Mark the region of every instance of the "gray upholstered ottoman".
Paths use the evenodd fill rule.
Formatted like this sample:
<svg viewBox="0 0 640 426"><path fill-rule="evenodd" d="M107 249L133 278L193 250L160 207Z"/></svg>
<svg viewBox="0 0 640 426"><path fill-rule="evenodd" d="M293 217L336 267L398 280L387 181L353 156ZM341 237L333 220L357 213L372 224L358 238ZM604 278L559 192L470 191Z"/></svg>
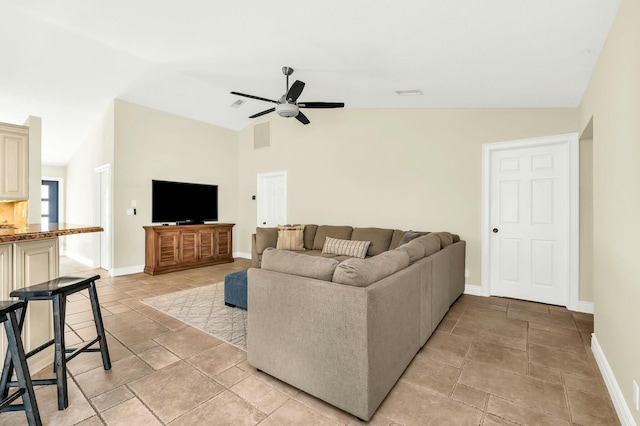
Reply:
<svg viewBox="0 0 640 426"><path fill-rule="evenodd" d="M238 307L247 310L247 270L241 270L226 275L224 279L224 297L225 305L233 307Z"/></svg>

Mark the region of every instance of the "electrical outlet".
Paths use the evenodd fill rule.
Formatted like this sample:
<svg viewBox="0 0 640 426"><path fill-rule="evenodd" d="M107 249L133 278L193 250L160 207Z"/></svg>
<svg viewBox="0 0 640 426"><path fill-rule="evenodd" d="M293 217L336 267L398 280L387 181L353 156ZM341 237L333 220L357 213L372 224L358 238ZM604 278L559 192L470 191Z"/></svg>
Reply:
<svg viewBox="0 0 640 426"><path fill-rule="evenodd" d="M468 269L465 269L464 272L464 277L467 278L468 278L470 274Z"/></svg>
<svg viewBox="0 0 640 426"><path fill-rule="evenodd" d="M126 212L127 215L134 215L134 209L127 209Z"/></svg>
<svg viewBox="0 0 640 426"><path fill-rule="evenodd" d="M633 404L636 410L636 411L640 411L640 390L636 381L634 379L633 384Z"/></svg>

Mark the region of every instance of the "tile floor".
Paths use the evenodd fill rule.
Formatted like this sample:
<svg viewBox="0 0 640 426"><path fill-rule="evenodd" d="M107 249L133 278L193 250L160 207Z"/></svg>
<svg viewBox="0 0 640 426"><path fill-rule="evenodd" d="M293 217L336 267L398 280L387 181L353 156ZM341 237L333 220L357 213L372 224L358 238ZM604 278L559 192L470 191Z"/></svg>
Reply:
<svg viewBox="0 0 640 426"><path fill-rule="evenodd" d="M55 386L39 387L36 392L43 423L51 425L225 425L360 425L356 418L254 369L246 363L245 352L141 303L139 299L223 281L224 274L250 266L248 260L238 259L235 263L151 277L144 274L108 278L100 269L99 292L113 366L112 371L104 372L98 353L83 354L69 363L69 409L57 412ZM593 323L592 315L570 312L563 308L500 298L485 298L463 295L453 306L432 337L417 355L371 420L372 425L570 425L614 425L619 423L589 347ZM86 295L76 293L68 303L66 340L70 344L94 338L90 309ZM0 413L0 425L26 425L23 412ZM61 274L88 274L94 272L63 258ZM48 367L39 376L50 374Z"/></svg>

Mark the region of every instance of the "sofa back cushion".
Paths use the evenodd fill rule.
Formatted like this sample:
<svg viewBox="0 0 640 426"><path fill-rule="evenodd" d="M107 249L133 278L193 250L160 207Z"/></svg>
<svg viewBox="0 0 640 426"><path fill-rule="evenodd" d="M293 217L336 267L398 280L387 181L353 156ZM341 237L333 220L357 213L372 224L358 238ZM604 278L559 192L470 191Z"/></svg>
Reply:
<svg viewBox="0 0 640 426"><path fill-rule="evenodd" d="M261 268L262 269L326 281L331 281L337 266L339 262L334 259L307 255L286 250L280 250L272 248L266 248L262 255Z"/></svg>
<svg viewBox="0 0 640 426"><path fill-rule="evenodd" d="M322 225L318 227L315 235L313 247L314 250L322 250L326 239L326 237L336 238L337 239L350 240L353 228L349 226L338 226Z"/></svg>
<svg viewBox="0 0 640 426"><path fill-rule="evenodd" d="M410 262L409 256L407 252L402 250L394 250L385 252L381 254L370 258L362 259L355 258L346 260L340 263L335 270L332 281L337 283L361 287L365 287L395 273L396 272L407 267Z"/></svg>
<svg viewBox="0 0 640 426"><path fill-rule="evenodd" d="M398 247L400 241L403 237L406 232L406 231L395 229L393 232L391 241L389 246L389 250L392 250Z"/></svg>
<svg viewBox="0 0 640 426"><path fill-rule="evenodd" d="M411 241L411 243L417 243L422 244L425 250L425 257L429 256L434 253L439 251L441 248L441 240L437 234L438 233L430 233L430 234L423 236L417 238Z"/></svg>
<svg viewBox="0 0 640 426"><path fill-rule="evenodd" d="M351 240L362 241L370 241L371 243L367 252L367 256L375 256L389 250L389 246L394 232L392 229L374 228L354 228L351 236Z"/></svg>
<svg viewBox="0 0 640 426"><path fill-rule="evenodd" d="M420 242L411 241L407 243L400 246L394 250L401 250L406 251L409 256L410 262L411 264L425 257L425 248Z"/></svg>
<svg viewBox="0 0 640 426"><path fill-rule="evenodd" d="M398 247L402 246L404 244L408 243L412 240L425 235L429 234L429 232L413 231L409 230L411 231L407 231L399 242Z"/></svg>
<svg viewBox="0 0 640 426"><path fill-rule="evenodd" d="M452 233L447 232L443 231L441 232L436 232L435 234L440 238L441 242L441 247L443 248L453 243L454 242Z"/></svg>
<svg viewBox="0 0 640 426"><path fill-rule="evenodd" d="M258 254L262 254L266 248L271 247L275 248L277 245L278 235L278 231L276 227L269 228L265 228L257 227L256 230L256 250Z"/></svg>
<svg viewBox="0 0 640 426"><path fill-rule="evenodd" d="M318 227L318 225L310 224L312 225L305 225L304 232L304 248L307 250L313 250L313 246L315 237Z"/></svg>

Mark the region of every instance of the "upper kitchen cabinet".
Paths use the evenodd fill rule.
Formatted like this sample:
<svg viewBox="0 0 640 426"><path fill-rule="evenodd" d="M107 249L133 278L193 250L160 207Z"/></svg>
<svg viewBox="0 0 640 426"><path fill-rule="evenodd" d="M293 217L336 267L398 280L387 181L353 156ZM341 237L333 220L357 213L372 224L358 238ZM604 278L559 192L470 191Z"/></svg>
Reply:
<svg viewBox="0 0 640 426"><path fill-rule="evenodd" d="M28 144L29 127L23 126L0 123L0 201L15 201L28 199L29 191L28 184L29 180L28 165L29 167Z"/></svg>

